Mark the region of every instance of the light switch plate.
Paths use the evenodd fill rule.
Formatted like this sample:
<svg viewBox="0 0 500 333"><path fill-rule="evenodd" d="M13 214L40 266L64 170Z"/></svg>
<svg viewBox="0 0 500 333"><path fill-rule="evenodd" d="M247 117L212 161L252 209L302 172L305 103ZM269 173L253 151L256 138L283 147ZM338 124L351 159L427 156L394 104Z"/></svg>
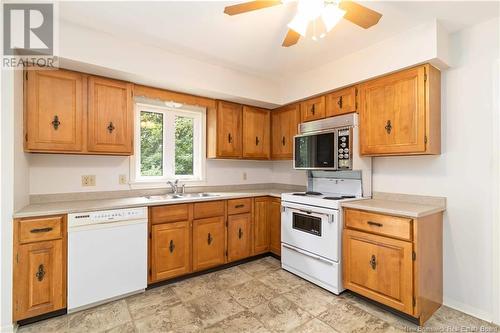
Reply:
<svg viewBox="0 0 500 333"><path fill-rule="evenodd" d="M81 182L82 186L95 186L96 184L95 175L82 175Z"/></svg>

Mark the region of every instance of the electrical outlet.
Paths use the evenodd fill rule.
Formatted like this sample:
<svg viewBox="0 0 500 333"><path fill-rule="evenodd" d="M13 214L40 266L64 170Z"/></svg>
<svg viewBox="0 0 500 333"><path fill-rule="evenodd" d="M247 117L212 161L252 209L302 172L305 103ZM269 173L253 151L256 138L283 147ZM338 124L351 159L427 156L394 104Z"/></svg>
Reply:
<svg viewBox="0 0 500 333"><path fill-rule="evenodd" d="M245 172L243 172L242 177L243 180L247 180L247 173Z"/></svg>
<svg viewBox="0 0 500 333"><path fill-rule="evenodd" d="M95 175L83 175L81 179L82 186L95 186L96 184Z"/></svg>
<svg viewBox="0 0 500 333"><path fill-rule="evenodd" d="M126 185L127 183L127 176L123 174L119 175L119 184L122 185Z"/></svg>

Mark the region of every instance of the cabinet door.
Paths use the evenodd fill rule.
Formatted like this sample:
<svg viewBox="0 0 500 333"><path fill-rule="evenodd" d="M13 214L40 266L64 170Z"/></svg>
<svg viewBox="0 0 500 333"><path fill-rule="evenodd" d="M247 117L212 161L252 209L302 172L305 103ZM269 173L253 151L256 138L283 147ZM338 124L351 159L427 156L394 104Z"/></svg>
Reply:
<svg viewBox="0 0 500 333"><path fill-rule="evenodd" d="M217 134L218 137L217 144L218 157L229 158L242 158L242 105L222 101L218 101L217 120L217 125L218 129Z"/></svg>
<svg viewBox="0 0 500 333"><path fill-rule="evenodd" d="M281 200L278 198L271 198L269 204L268 210L268 214L270 233L270 251L277 255L281 255Z"/></svg>
<svg viewBox="0 0 500 333"><path fill-rule="evenodd" d="M253 229L254 239L253 243L254 249L253 253L258 254L268 252L269 248L270 231L269 228L269 198L264 197L262 198L256 198L254 201L254 218Z"/></svg>
<svg viewBox="0 0 500 333"><path fill-rule="evenodd" d="M320 97L313 98L302 102L300 107L301 111L301 121L304 122L325 118L325 96L318 96Z"/></svg>
<svg viewBox="0 0 500 333"><path fill-rule="evenodd" d="M227 240L228 238L228 261L232 261L245 258L251 256L251 213L244 214L232 215L228 217Z"/></svg>
<svg viewBox="0 0 500 333"><path fill-rule="evenodd" d="M413 316L413 290L412 243L352 230L345 228L343 247L344 269L344 284L346 288Z"/></svg>
<svg viewBox="0 0 500 333"><path fill-rule="evenodd" d="M243 157L257 159L270 159L270 111L262 109L245 106L243 108Z"/></svg>
<svg viewBox="0 0 500 333"><path fill-rule="evenodd" d="M88 125L88 151L92 152L125 155L131 155L133 148L133 118L132 95L132 84L124 82L96 77L89 77L89 97L88 106L89 110Z"/></svg>
<svg viewBox="0 0 500 333"><path fill-rule="evenodd" d="M26 78L25 136L25 150L30 151L73 152L82 152L83 123L86 80L82 74L61 70L28 70Z"/></svg>
<svg viewBox="0 0 500 333"><path fill-rule="evenodd" d="M219 217L215 217L196 220L193 221L193 271L200 270L223 264L225 260L225 219L223 215Z"/></svg>
<svg viewBox="0 0 500 333"><path fill-rule="evenodd" d="M17 246L16 260L14 262L14 309L13 317L15 321L24 319L62 309L66 307L66 260L63 239L48 241L31 243Z"/></svg>
<svg viewBox="0 0 500 333"><path fill-rule="evenodd" d="M272 159L293 159L293 138L297 133L300 120L300 109L299 104L293 104L271 112L272 116Z"/></svg>
<svg viewBox="0 0 500 333"><path fill-rule="evenodd" d="M357 95L357 87L350 87L343 89L331 93L326 96L326 117L330 117L349 113L357 111L357 105L356 101Z"/></svg>
<svg viewBox="0 0 500 333"><path fill-rule="evenodd" d="M152 226L152 245L151 249L152 255L152 282L154 282L182 275L190 272L190 224L188 221L162 224Z"/></svg>
<svg viewBox="0 0 500 333"><path fill-rule="evenodd" d="M425 138L425 83L424 78L425 70L422 66L366 82L359 87L360 107L360 131L361 153L367 155L376 155L408 153L408 154L425 152Z"/></svg>

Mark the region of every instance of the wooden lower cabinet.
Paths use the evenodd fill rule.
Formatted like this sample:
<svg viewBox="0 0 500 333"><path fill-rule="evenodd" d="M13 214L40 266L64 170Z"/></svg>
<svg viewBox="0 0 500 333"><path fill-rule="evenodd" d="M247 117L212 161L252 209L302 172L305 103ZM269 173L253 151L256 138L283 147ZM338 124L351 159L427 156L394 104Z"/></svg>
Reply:
<svg viewBox="0 0 500 333"><path fill-rule="evenodd" d="M218 217L214 217L196 220L193 221L193 271L201 270L224 264L225 260L225 219L223 215Z"/></svg>
<svg viewBox="0 0 500 333"><path fill-rule="evenodd" d="M14 247L13 290L13 321L16 321L52 312L66 307L67 244L66 231L66 215L44 218L22 219L14 221Z"/></svg>
<svg viewBox="0 0 500 333"><path fill-rule="evenodd" d="M270 244L269 248L270 252L276 255L281 256L281 202L280 198L270 198L268 209L269 224L270 238Z"/></svg>
<svg viewBox="0 0 500 333"><path fill-rule="evenodd" d="M233 215L228 217L227 236L227 258L229 262L245 258L250 256L252 252L252 243L251 222L252 220L250 213Z"/></svg>
<svg viewBox="0 0 500 333"><path fill-rule="evenodd" d="M254 198L254 220L253 231L254 235L253 254L259 254L263 253L268 252L270 243L269 213L269 197L264 197L260 198Z"/></svg>
<svg viewBox="0 0 500 333"><path fill-rule="evenodd" d="M421 325L442 305L443 289L442 229L442 212L415 219L352 209L345 209L344 216L343 249L343 277L344 287L355 292L416 318Z"/></svg>
<svg viewBox="0 0 500 333"><path fill-rule="evenodd" d="M155 282L182 275L191 272L191 230L189 221L183 221L154 225L152 226L151 237L151 282Z"/></svg>

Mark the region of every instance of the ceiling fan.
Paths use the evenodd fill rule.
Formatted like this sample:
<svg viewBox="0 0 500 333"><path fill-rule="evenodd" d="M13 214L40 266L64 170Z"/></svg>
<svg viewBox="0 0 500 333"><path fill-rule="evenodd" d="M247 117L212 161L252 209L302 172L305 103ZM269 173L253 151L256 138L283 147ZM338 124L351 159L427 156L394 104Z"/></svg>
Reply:
<svg viewBox="0 0 500 333"><path fill-rule="evenodd" d="M235 15L266 8L294 1L298 1L297 12L292 20L288 25L288 30L282 45L284 47L288 47L296 44L301 36L306 36L309 26L312 25L314 40L322 38L343 18L361 27L366 29L378 23L382 14L349 0L265 0L261 1L250 1L225 7L224 12L229 15Z"/></svg>

